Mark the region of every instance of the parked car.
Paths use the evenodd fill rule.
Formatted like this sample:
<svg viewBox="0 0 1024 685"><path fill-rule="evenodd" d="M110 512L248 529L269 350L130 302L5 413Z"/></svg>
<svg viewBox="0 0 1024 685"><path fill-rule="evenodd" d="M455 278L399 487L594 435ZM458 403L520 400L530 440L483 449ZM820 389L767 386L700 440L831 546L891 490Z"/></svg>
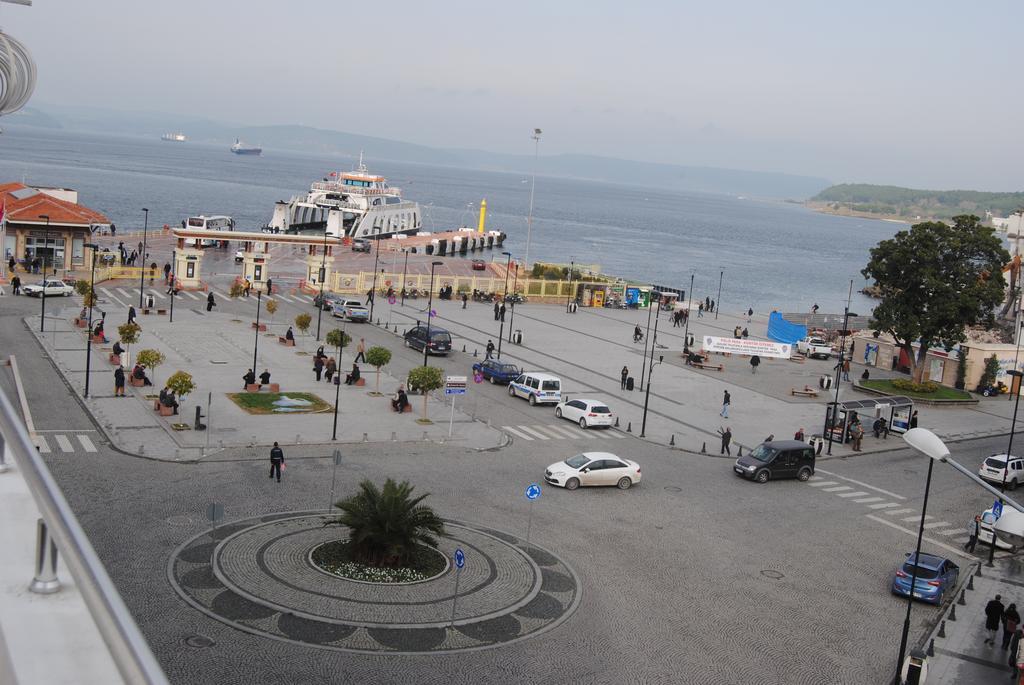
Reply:
<svg viewBox="0 0 1024 685"><path fill-rule="evenodd" d="M58 279L48 279L35 283L22 286L22 293L29 296L41 296L52 297L57 296L70 297L74 292L74 288L63 281Z"/></svg>
<svg viewBox="0 0 1024 685"><path fill-rule="evenodd" d="M435 326L430 326L428 339L427 325L419 325L407 331L404 338L406 346L422 351L426 347L429 354L446 355L452 350L452 341L451 334L445 329Z"/></svg>
<svg viewBox="0 0 1024 685"><path fill-rule="evenodd" d="M795 477L802 481L806 481L813 475L815 467L814 448L803 442L792 440L778 440L763 443L745 455L738 458L734 465L734 472L738 475L764 484L770 479L791 478Z"/></svg>
<svg viewBox="0 0 1024 685"><path fill-rule="evenodd" d="M335 302L332 311L333 316L353 321L369 322L369 310L360 300L352 299L343 299Z"/></svg>
<svg viewBox="0 0 1024 685"><path fill-rule="evenodd" d="M343 299L336 295L327 293L323 293L322 300L320 295L318 292L313 299L313 305L321 307L325 311L329 311L333 312L335 305L342 303Z"/></svg>
<svg viewBox="0 0 1024 685"><path fill-rule="evenodd" d="M504 362L494 359L489 359L474 364L472 368L492 384L500 383L507 384L516 379L521 373L519 367L514 364Z"/></svg>
<svg viewBox="0 0 1024 685"><path fill-rule="evenodd" d="M371 244L369 240L363 239L354 239L352 243L352 252L364 252L368 253L371 252Z"/></svg>
<svg viewBox="0 0 1024 685"><path fill-rule="evenodd" d="M833 353L832 347L824 339L813 337L808 337L797 342L797 352L811 358L816 358L829 359Z"/></svg>
<svg viewBox="0 0 1024 685"><path fill-rule="evenodd" d="M478 271L482 271L486 270L486 262L482 260L478 259L474 259L472 262L472 270Z"/></svg>
<svg viewBox="0 0 1024 685"><path fill-rule="evenodd" d="M580 399L567 399L560 402L555 409L555 416L561 418L576 422L584 429L595 426L611 427L614 423L614 416L605 402L600 400L578 398Z"/></svg>
<svg viewBox="0 0 1024 685"><path fill-rule="evenodd" d="M244 261L244 256L242 250L236 250L234 257L234 263L240 263Z"/></svg>
<svg viewBox="0 0 1024 685"><path fill-rule="evenodd" d="M981 520L978 525L978 540L983 543L992 545L993 531L997 519L992 509L988 508L981 515ZM1015 550L1015 546L997 537L996 540L996 545L998 549Z"/></svg>
<svg viewBox="0 0 1024 685"><path fill-rule="evenodd" d="M911 578L913 578L915 564L917 568L912 597L937 605L942 604L946 591L955 589L960 568L950 560L934 555L921 553L919 560L915 553L906 553L906 560L895 572L891 590L893 594L904 596L910 595Z"/></svg>
<svg viewBox="0 0 1024 685"><path fill-rule="evenodd" d="M590 486L613 485L624 490L641 481L641 468L637 462L622 458L610 453L600 452L580 453L563 461L550 465L545 471L545 481L549 484L574 490L581 486Z"/></svg>
<svg viewBox="0 0 1024 685"><path fill-rule="evenodd" d="M1013 491L1024 479L1024 462L1022 458L1011 455L1008 460L1006 454L994 454L986 459L979 468L978 473L979 477L991 483L1002 485L1005 477L1006 488ZM1007 471L1007 461L1009 461L1009 466Z"/></svg>
<svg viewBox="0 0 1024 685"><path fill-rule="evenodd" d="M528 400L531 405L542 403L556 404L561 400L560 379L550 374L539 372L527 372L522 374L509 384L509 395L515 397L522 397Z"/></svg>

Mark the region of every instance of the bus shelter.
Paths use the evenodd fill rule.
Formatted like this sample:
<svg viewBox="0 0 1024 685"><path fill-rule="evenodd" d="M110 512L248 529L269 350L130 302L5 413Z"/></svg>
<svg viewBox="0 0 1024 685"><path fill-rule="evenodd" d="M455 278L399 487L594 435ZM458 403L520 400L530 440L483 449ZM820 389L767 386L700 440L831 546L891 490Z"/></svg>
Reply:
<svg viewBox="0 0 1024 685"><path fill-rule="evenodd" d="M826 408L826 440L830 433L833 441L846 442L850 439L850 428L855 421L859 420L865 431L870 432L874 421L879 418L885 419L889 431L901 434L908 430L913 408L913 400L905 396L883 396L875 398L862 400L852 400L836 403L830 403Z"/></svg>

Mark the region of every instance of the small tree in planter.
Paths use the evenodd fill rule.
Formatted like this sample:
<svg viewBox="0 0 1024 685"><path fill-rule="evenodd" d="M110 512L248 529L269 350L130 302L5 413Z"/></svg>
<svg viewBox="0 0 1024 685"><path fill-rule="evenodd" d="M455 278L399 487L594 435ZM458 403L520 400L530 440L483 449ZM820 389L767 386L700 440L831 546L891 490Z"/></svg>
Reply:
<svg viewBox="0 0 1024 685"><path fill-rule="evenodd" d="M77 281L74 286L76 293L83 297L83 307L90 308L95 306L98 300L97 299L94 291L89 281L82 279Z"/></svg>
<svg viewBox="0 0 1024 685"><path fill-rule="evenodd" d="M244 294L244 286L240 281L235 281L231 286L229 290L229 295L232 299L236 299L240 297Z"/></svg>
<svg viewBox="0 0 1024 685"><path fill-rule="evenodd" d="M326 338L327 345L338 348L343 348L349 345L352 339L347 333L340 329L333 329L327 333Z"/></svg>
<svg viewBox="0 0 1024 685"><path fill-rule="evenodd" d="M141 327L135 323L126 323L119 326L117 330L121 341L126 345L126 359L130 361L130 346L138 341L141 334Z"/></svg>
<svg viewBox="0 0 1024 685"><path fill-rule="evenodd" d="M277 302L272 299L268 299L265 304L266 311L270 314L271 320L271 327L273 322L273 317L275 313L279 307Z"/></svg>
<svg viewBox="0 0 1024 685"><path fill-rule="evenodd" d="M295 317L294 321L295 325L303 335L307 334L312 320L311 316L307 313L301 313Z"/></svg>
<svg viewBox="0 0 1024 685"><path fill-rule="evenodd" d="M158 386L155 372L156 368L165 362L165 355L159 351L154 349L144 349L139 352L137 360L140 364L145 365L152 373L152 379L154 386Z"/></svg>
<svg viewBox="0 0 1024 685"><path fill-rule="evenodd" d="M176 395L179 401L179 405L183 403L184 397L191 393L196 388L193 378L189 373L182 371L177 371L170 376L165 386L173 391Z"/></svg>
<svg viewBox="0 0 1024 685"><path fill-rule="evenodd" d="M423 393L423 415L418 421L425 423L429 423L427 416L427 399L430 391L436 390L442 386L443 382L442 372L439 368L426 366L414 367L409 373L408 380L408 387L415 388Z"/></svg>
<svg viewBox="0 0 1024 685"><path fill-rule="evenodd" d="M375 394L379 395L379 385L381 368L390 362L392 355L389 349L379 346L375 346L366 351L365 357L368 364L376 368L377 372L377 377Z"/></svg>

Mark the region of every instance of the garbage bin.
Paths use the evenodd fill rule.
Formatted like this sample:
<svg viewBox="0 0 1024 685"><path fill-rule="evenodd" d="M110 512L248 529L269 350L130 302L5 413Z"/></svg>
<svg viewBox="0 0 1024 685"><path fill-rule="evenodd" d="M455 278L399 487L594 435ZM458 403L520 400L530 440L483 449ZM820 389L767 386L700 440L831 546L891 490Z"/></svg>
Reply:
<svg viewBox="0 0 1024 685"><path fill-rule="evenodd" d="M634 379L632 376L628 376L626 382L626 388L629 392L634 390Z"/></svg>
<svg viewBox="0 0 1024 685"><path fill-rule="evenodd" d="M513 343L518 345L522 343L522 333L521 329L516 329L513 334L512 339Z"/></svg>
<svg viewBox="0 0 1024 685"><path fill-rule="evenodd" d="M578 304L574 301L569 304L569 311L570 313L574 313L576 312L578 308Z"/></svg>
<svg viewBox="0 0 1024 685"><path fill-rule="evenodd" d="M151 294L147 296L146 303L147 308L153 308L154 306L154 298L152 294Z"/></svg>
<svg viewBox="0 0 1024 685"><path fill-rule="evenodd" d="M831 388L833 383L833 377L830 375L822 375L819 380L819 384L821 388L827 390Z"/></svg>

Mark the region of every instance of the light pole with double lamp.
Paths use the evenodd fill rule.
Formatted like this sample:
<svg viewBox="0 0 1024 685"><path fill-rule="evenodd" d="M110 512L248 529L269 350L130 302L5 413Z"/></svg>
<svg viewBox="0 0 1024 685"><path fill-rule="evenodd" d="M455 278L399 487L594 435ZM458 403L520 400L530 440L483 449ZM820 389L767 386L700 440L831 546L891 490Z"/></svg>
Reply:
<svg viewBox="0 0 1024 685"><path fill-rule="evenodd" d="M718 318L718 313L720 308L722 288L722 285L724 277L724 270L720 270L720 280L718 292L718 298L715 303L714 311L716 321Z"/></svg>
<svg viewBox="0 0 1024 685"><path fill-rule="evenodd" d="M404 306L405 299L406 293L406 278L408 261L409 253L407 248L402 248L405 255L403 269L402 283L401 290L401 305Z"/></svg>
<svg viewBox="0 0 1024 685"><path fill-rule="evenodd" d="M529 204L527 240L525 249L524 266L529 268L529 253L531 241L533 216L534 202L535 181L537 164L539 160L539 142L542 131L538 128L535 128L532 138L535 142L535 156L533 168L531 176L531 184Z"/></svg>
<svg viewBox="0 0 1024 685"><path fill-rule="evenodd" d="M97 256L99 245L92 243L87 243L82 246L92 251L91 277L90 281L89 304L86 367L85 384L83 397L88 399L90 386L92 331L93 309L95 301L94 287L95 283L95 272Z"/></svg>
<svg viewBox="0 0 1024 685"><path fill-rule="evenodd" d="M501 306L504 306L505 302L507 299L507 284L511 260L511 252L502 252L502 254L507 256L506 270L504 282L504 289ZM504 327L504 317L500 317L500 325L499 340L497 352L497 358L500 359Z"/></svg>
<svg viewBox="0 0 1024 685"><path fill-rule="evenodd" d="M651 306L655 306L659 309L655 315L655 321L654 336L651 341L650 359L648 367L644 406L640 436L641 438L645 437L645 432L650 392L651 376L653 371L658 322L660 315L660 306L661 292L651 292L652 301ZM659 365L663 360L663 354L659 359Z"/></svg>
<svg viewBox="0 0 1024 685"><path fill-rule="evenodd" d="M644 335L644 352L643 357L645 365L646 363L648 347L647 347L650 342L650 327L652 307L653 305L650 300L653 295L652 291L649 296L648 307L648 318L645 337ZM643 366L640 378L640 388L641 392L644 388L644 379Z"/></svg>
<svg viewBox="0 0 1024 685"><path fill-rule="evenodd" d="M569 313L570 311L570 305L572 298L573 291L572 288L574 265L574 259L571 259L570 269L568 274L569 278L569 291L567 294L566 312Z"/></svg>
<svg viewBox="0 0 1024 685"><path fill-rule="evenodd" d="M513 329L515 309L518 274L518 265L513 277L513 296L510 305L509 330L510 328L509 337L509 342L513 341Z"/></svg>
<svg viewBox="0 0 1024 685"><path fill-rule="evenodd" d="M316 342L320 341L322 314L324 307L324 283L326 272L325 263L326 265L327 243L327 230L325 225L324 234L324 239L322 249L323 254L321 266L318 273L319 289L319 299L317 325Z"/></svg>
<svg viewBox="0 0 1024 685"><path fill-rule="evenodd" d="M690 316L692 313L692 305L694 281L694 274L691 274L691 277L688 303L686 321L684 332L684 349L689 347L688 325Z"/></svg>
<svg viewBox="0 0 1024 685"><path fill-rule="evenodd" d="M39 219L45 219L46 223L44 242L43 265L43 286L40 293L41 307L41 319L40 332L44 332L45 318L46 287L45 286L47 276L46 255L45 251L49 246L48 242L50 219L49 215L39 215ZM92 333L91 328L87 334L91 336ZM35 253L38 254L38 248Z"/></svg>
<svg viewBox="0 0 1024 685"><path fill-rule="evenodd" d="M1000 490L1005 492L1008 472L1011 458L1013 441L1015 433L1015 429L1018 413L1020 395L1022 378L1024 374L1021 370L1014 368L1005 372L1017 379L1017 388L1013 414L1011 422L1011 427L1004 465L1002 482ZM994 556L996 544L994 536L990 546L989 555L987 566L993 566L994 562ZM1004 499L1000 496L999 500L1002 504ZM1018 337L1018 350L1019 348L1019 336ZM1011 382L1011 387L1015 384Z"/></svg>
<svg viewBox="0 0 1024 685"><path fill-rule="evenodd" d="M848 300L844 312L843 327L838 361L835 370L835 398L832 404L832 424L835 425L838 416L839 394L841 375L842 368L846 360L845 343L849 319L849 310L852 299L852 293L853 281L851 279ZM833 439L833 429L827 425L825 429L828 435L828 454L831 455ZM845 420L841 437L841 443L845 445L846 435Z"/></svg>
<svg viewBox="0 0 1024 685"><path fill-rule="evenodd" d="M369 320L373 324L373 314L376 297L377 270L379 255L379 243L381 227L374 225L373 230L375 234L374 250L375 252L374 273L371 289Z"/></svg>
<svg viewBox="0 0 1024 685"><path fill-rule="evenodd" d="M424 354L423 365L425 368L428 364L428 357L431 341L430 324L433 313L432 310L432 301L435 267L444 264L440 261L431 261L431 272L428 296L426 340L424 342Z"/></svg>
<svg viewBox="0 0 1024 685"><path fill-rule="evenodd" d="M345 334L345 325L343 320L339 342L337 367L339 372L335 377L336 385L336 394L334 408L334 413L332 437L332 441L337 440L337 431L339 407L340 395L340 374Z"/></svg>
<svg viewBox="0 0 1024 685"><path fill-rule="evenodd" d="M144 215L144 235L143 240L142 253L140 256L143 265L140 271L140 280L139 303L140 310L143 306L143 294L145 274L146 252L148 229L148 208L142 208ZM200 243L197 240L197 245Z"/></svg>

